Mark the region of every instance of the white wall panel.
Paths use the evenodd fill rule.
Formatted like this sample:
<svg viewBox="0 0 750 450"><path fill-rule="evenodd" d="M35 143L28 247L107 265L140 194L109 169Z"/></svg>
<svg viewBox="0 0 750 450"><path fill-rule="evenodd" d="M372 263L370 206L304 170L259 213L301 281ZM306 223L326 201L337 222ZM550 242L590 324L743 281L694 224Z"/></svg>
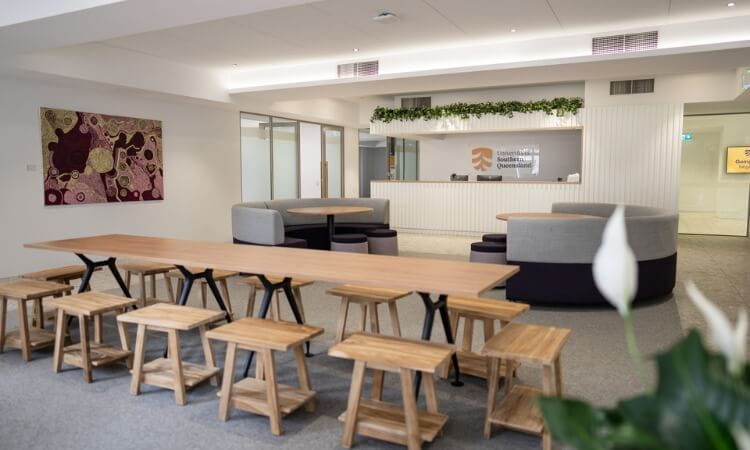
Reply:
<svg viewBox="0 0 750 450"><path fill-rule="evenodd" d="M584 128L582 168L582 180L580 184L555 183L542 184L522 183L405 182L372 182L371 193L372 198L388 198L391 202L391 227L404 229L473 232L503 231L506 225L494 218L498 212L531 211L548 211L554 202L565 201L623 203L645 205L677 210L683 109L682 104L653 104L588 107L580 112L581 121Z"/></svg>

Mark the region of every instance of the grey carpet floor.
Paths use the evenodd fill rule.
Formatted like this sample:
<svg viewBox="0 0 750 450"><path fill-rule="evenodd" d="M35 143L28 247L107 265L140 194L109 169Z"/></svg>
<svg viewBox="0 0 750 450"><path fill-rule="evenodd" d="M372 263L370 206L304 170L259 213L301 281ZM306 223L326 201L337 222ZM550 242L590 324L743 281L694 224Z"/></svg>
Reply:
<svg viewBox="0 0 750 450"><path fill-rule="evenodd" d="M315 413L299 411L283 419L284 435L276 438L269 431L267 418L232 410L229 422L219 422L216 389L207 383L189 392L187 406L176 406L172 391L146 386L138 397L129 395L130 376L124 366L95 370L93 384L84 384L79 370L70 367L56 375L51 372L51 350L35 352L33 362L23 363L20 352L12 349L0 354L0 449L56 448L92 449L97 448L181 448L326 449L339 448L342 428L337 418L346 406L352 363L327 356L326 351L332 343L339 301L326 295L327 284L318 283L302 289L308 322L326 328L326 333L313 342L314 357L308 359L313 387L317 391L318 408ZM520 320L524 322L568 327L574 330L562 358L565 395L584 398L600 405L610 405L618 399L639 392L640 388L626 349L622 322L612 309L554 309L534 308ZM465 386L457 388L444 381L437 382L440 409L450 417L443 436L428 446L435 449L468 448L539 448L539 438L514 432L496 430L492 440L483 440L482 433L487 389L483 380L465 377ZM635 315L636 328L642 350L648 356L666 348L683 334L674 300L669 299L636 308ZM420 334L424 312L418 297L414 295L398 302L403 335L416 338ZM184 359L202 363L202 352L196 333L185 333L182 341ZM296 372L291 355L281 354L276 357L280 382L295 384ZM159 333L150 333L147 359L159 357L167 340ZM232 302L236 311L244 311L247 293L243 286L231 282ZM540 371L523 366L518 373L520 383L541 385ZM386 379L385 400L400 400L398 380L390 374ZM401 448L358 436L354 441L357 448ZM117 293L109 276L97 272L93 287ZM114 320L107 318L105 332L109 342L117 342ZM213 343L219 365L223 365L224 345ZM15 329L15 311L9 312L9 329ZM444 341L442 329L436 325L434 339ZM390 330L387 315L383 312L381 318L385 332ZM505 291L496 289L489 295L501 299ZM191 304L198 305L197 292L193 292ZM358 323L356 309L352 314L352 323ZM283 307L286 318L291 317L287 307ZM474 342L481 342L479 329Z"/></svg>

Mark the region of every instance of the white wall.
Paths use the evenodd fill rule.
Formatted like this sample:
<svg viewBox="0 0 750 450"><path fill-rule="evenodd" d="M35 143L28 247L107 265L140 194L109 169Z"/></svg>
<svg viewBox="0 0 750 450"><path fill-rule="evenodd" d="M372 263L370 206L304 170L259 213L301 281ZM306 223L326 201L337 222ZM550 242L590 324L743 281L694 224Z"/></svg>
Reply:
<svg viewBox="0 0 750 450"><path fill-rule="evenodd" d="M0 226L0 277L14 276L24 272L75 261L75 256L22 248L22 243L104 233L125 233L220 241L231 241L230 206L240 201L240 136L238 111L149 99L123 90L105 90L98 87L89 89L0 78L0 133L3 137L0 165L3 169L0 203L2 222ZM157 202L49 207L43 207L43 181L39 110L40 106L158 119L163 121L165 199ZM27 165L34 165L34 171L27 171Z"/></svg>

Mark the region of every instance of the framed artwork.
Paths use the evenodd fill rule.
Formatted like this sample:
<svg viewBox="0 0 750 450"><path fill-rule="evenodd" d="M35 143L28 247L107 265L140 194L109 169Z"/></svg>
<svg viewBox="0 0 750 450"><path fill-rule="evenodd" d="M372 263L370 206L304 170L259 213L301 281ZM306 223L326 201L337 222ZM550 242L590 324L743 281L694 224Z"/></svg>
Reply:
<svg viewBox="0 0 750 450"><path fill-rule="evenodd" d="M162 136L162 121L41 107L40 111L43 160L44 188L44 201L46 206L97 203L109 203L164 200Z"/></svg>

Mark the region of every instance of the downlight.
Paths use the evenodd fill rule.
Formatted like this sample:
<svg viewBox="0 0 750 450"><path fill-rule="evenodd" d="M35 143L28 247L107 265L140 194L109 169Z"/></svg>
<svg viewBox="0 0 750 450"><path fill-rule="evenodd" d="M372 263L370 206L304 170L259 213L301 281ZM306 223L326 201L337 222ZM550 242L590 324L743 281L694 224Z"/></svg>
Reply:
<svg viewBox="0 0 750 450"><path fill-rule="evenodd" d="M399 19L397 15L391 12L382 12L373 17L372 16L372 20L378 23L390 23L398 21Z"/></svg>

